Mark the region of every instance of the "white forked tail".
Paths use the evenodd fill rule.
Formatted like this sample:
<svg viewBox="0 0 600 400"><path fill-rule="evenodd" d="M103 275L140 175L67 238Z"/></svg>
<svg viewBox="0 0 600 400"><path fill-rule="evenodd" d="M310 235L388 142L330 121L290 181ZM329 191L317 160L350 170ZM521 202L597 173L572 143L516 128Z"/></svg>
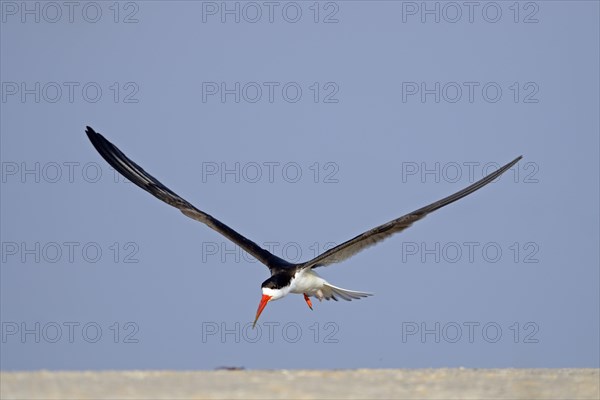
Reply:
<svg viewBox="0 0 600 400"><path fill-rule="evenodd" d="M324 283L323 287L321 290L323 294L323 298L327 300L334 299L332 300L338 301L338 298L348 301L360 299L366 297L371 296L374 294L364 292L354 291L341 288L334 286L328 283Z"/></svg>

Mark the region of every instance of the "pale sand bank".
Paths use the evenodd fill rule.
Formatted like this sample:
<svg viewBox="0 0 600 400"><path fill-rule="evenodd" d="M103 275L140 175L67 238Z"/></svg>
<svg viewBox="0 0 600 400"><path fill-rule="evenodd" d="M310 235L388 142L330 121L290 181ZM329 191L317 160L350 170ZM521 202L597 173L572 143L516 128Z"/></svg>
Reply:
<svg viewBox="0 0 600 400"><path fill-rule="evenodd" d="M0 398L4 400L17 399L206 399L324 399L328 398L347 399L379 398L406 399L600 399L600 374L598 369L463 369L375 370L366 369L362 370L288 370L258 371L117 371L95 372L0 372Z"/></svg>

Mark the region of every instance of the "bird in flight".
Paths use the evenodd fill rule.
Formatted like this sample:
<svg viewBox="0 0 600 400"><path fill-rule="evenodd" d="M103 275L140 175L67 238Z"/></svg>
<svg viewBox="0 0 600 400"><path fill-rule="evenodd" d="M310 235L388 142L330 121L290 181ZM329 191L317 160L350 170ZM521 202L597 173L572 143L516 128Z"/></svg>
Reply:
<svg viewBox="0 0 600 400"><path fill-rule="evenodd" d="M429 214L474 192L496 179L520 160L521 156L469 186L449 196L365 232L335 247L304 263L291 263L271 253L207 213L200 210L168 188L130 159L108 140L88 126L85 131L93 146L110 165L127 179L164 202L178 209L185 215L206 225L229 239L268 267L271 275L262 285L262 297L258 307L253 326L268 303L281 298L290 293L302 294L308 306L312 311L311 296L320 300L341 299L349 301L373 295L369 293L344 289L331 284L317 274L313 269L344 261L363 250L409 227L414 223Z"/></svg>

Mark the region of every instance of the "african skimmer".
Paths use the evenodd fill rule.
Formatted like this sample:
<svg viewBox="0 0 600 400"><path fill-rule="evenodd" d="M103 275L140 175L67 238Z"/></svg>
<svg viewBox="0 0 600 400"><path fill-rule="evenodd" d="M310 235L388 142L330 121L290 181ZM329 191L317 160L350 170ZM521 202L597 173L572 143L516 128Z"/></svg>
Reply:
<svg viewBox="0 0 600 400"><path fill-rule="evenodd" d="M318 267L326 266L346 260L362 250L404 230L427 215L472 193L496 179L520 160L520 156L489 175L458 192L363 233L321 254L313 259L303 263L294 264L276 256L210 215L200 210L165 186L126 156L114 145L90 127L87 127L86 133L95 148L106 161L126 178L135 184L164 202L178 209L185 215L204 224L218 232L239 246L269 268L271 277L262 283L262 296L254 321L254 325L268 302L279 299L290 293L303 294L306 303L312 309L310 295L319 299L334 300L343 299L348 301L370 296L370 293L348 290L331 285L313 270Z"/></svg>

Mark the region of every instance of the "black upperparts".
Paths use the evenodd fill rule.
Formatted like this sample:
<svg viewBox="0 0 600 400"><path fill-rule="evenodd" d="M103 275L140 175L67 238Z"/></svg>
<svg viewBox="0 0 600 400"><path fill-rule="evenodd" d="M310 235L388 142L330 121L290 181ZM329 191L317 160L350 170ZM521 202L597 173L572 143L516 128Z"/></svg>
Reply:
<svg viewBox="0 0 600 400"><path fill-rule="evenodd" d="M261 288L277 289L281 289L290 285L293 277L296 271L295 269L286 269L284 270L280 270L273 274L272 276L262 283Z"/></svg>

